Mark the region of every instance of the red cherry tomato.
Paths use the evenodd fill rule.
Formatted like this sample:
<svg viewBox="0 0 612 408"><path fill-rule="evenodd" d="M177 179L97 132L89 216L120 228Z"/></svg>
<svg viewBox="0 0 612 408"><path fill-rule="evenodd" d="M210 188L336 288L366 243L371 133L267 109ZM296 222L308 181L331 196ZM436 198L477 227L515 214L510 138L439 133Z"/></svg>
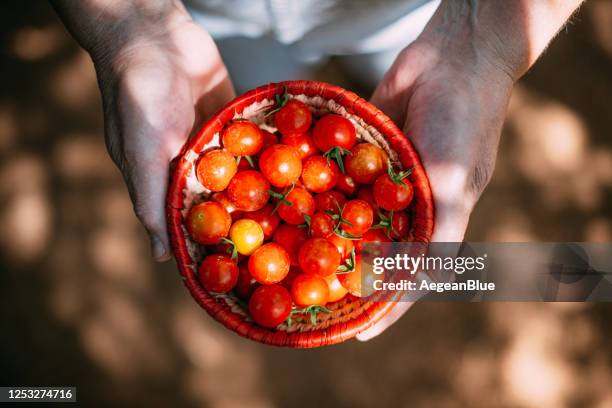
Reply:
<svg viewBox="0 0 612 408"><path fill-rule="evenodd" d="M337 191L328 191L315 195L315 207L317 212L321 212L325 213L328 211L338 214L340 213L341 209L347 201L345 196L341 193Z"/></svg>
<svg viewBox="0 0 612 408"><path fill-rule="evenodd" d="M254 279L263 284L270 284L282 281L289 272L290 264L290 260L289 255L283 247L275 243L268 243L261 246L254 251L250 257L248 263L249 270Z"/></svg>
<svg viewBox="0 0 612 408"><path fill-rule="evenodd" d="M385 234L384 229L370 229L364 233L361 240L356 240L354 246L355 244L355 249L358 253L362 251L364 243L373 242L391 242L391 239Z"/></svg>
<svg viewBox="0 0 612 408"><path fill-rule="evenodd" d="M317 237L326 238L334 234L334 227L335 223L331 216L325 213L316 212L318 213L313 214L310 221L310 225L309 232L312 237Z"/></svg>
<svg viewBox="0 0 612 408"><path fill-rule="evenodd" d="M272 185L276 187L287 187L297 182L302 171L302 163L295 147L277 144L266 149L261 155L259 161L259 166L261 171Z"/></svg>
<svg viewBox="0 0 612 408"><path fill-rule="evenodd" d="M273 208L271 204L267 204L259 210L251 212L246 212L243 217L258 222L262 229L264 234L264 239L267 240L271 238L279 225L281 220L277 213L273 212Z"/></svg>
<svg viewBox="0 0 612 408"><path fill-rule="evenodd" d="M315 145L310 135L307 133L305 134L298 134L286 136L281 137L281 143L287 145L294 147L297 149L300 159L303 160L314 155L319 153L319 151Z"/></svg>
<svg viewBox="0 0 612 408"><path fill-rule="evenodd" d="M328 161L324 156L313 156L308 158L304 162L301 176L301 180L304 186L310 191L318 193L324 192L332 189L338 181L340 171L337 164L332 161Z"/></svg>
<svg viewBox="0 0 612 408"><path fill-rule="evenodd" d="M276 113L274 118L275 124L280 133L285 136L306 133L310 128L312 121L312 115L309 107L305 104L295 99L291 99Z"/></svg>
<svg viewBox="0 0 612 408"><path fill-rule="evenodd" d="M323 306L327 303L329 296L329 289L327 281L323 278L317 275L309 274L300 274L292 281L290 292L294 303L299 307L306 307L316 305Z"/></svg>
<svg viewBox="0 0 612 408"><path fill-rule="evenodd" d="M314 199L308 191L300 187L294 187L284 199L292 205L290 205L284 202L280 203L277 211L281 219L283 219L286 223L294 225L302 224L305 222L304 215L312 216L314 214L315 206Z"/></svg>
<svg viewBox="0 0 612 408"><path fill-rule="evenodd" d="M299 265L305 273L310 273L322 276L327 276L335 273L340 265L341 259L340 254L335 246L329 240L322 238L311 238L302 245L298 255Z"/></svg>
<svg viewBox="0 0 612 408"><path fill-rule="evenodd" d="M268 202L270 185L266 178L260 172L253 170L245 170L237 173L231 180L227 189L227 196L231 203L235 205L238 209L245 211L255 211L261 209Z"/></svg>
<svg viewBox="0 0 612 408"><path fill-rule="evenodd" d="M342 211L342 218L348 223L342 223L342 229L350 234L356 235L360 235L366 232L373 224L374 213L370 205L362 200L357 199L353 200L349 200L345 205Z"/></svg>
<svg viewBox="0 0 612 408"><path fill-rule="evenodd" d="M376 179L373 188L374 197L378 205L382 208L387 210L400 211L408 207L408 206L412 200L414 193L412 185L409 180L405 179L397 182L391 179L391 177L387 174L383 174Z"/></svg>
<svg viewBox="0 0 612 408"><path fill-rule="evenodd" d="M243 262L239 264L239 273L237 283L234 290L238 297L242 299L248 299L256 288L259 286L259 283L253 278L248 269L248 262Z"/></svg>
<svg viewBox="0 0 612 408"><path fill-rule="evenodd" d="M231 179L237 173L237 165L234 157L228 151L219 149L215 149L204 153L197 164L196 171L197 177L202 185L211 191L221 191L226 189Z"/></svg>
<svg viewBox="0 0 612 408"><path fill-rule="evenodd" d="M336 274L333 274L325 278L327 282L329 292L328 303L329 303L338 301L345 297L348 291L340 282Z"/></svg>
<svg viewBox="0 0 612 408"><path fill-rule="evenodd" d="M338 274L338 279L343 286L354 296L359 297L365 297L374 293L374 288L373 286L374 280L384 280L384 274L374 274L370 269L370 273L364 275L363 273L361 256L357 254L355 262L355 269L348 273Z"/></svg>
<svg viewBox="0 0 612 408"><path fill-rule="evenodd" d="M298 253L303 244L308 238L306 230L293 225L281 224L274 234L273 239L274 242L282 246L289 254L291 265L298 265Z"/></svg>
<svg viewBox="0 0 612 408"><path fill-rule="evenodd" d="M357 186L355 182L351 176L345 173L340 173L337 184L336 185L336 189L340 191L348 196L354 196L357 190Z"/></svg>
<svg viewBox="0 0 612 408"><path fill-rule="evenodd" d="M222 132L221 137L223 146L234 156L256 155L262 147L263 143L263 136L259 127L255 124L247 120L238 120L230 123Z"/></svg>
<svg viewBox="0 0 612 408"><path fill-rule="evenodd" d="M326 239L330 242L335 246L342 259L343 260L349 257L352 251L355 246L354 242L359 244L360 240L352 240L345 238L339 236L334 234Z"/></svg>
<svg viewBox="0 0 612 408"><path fill-rule="evenodd" d="M290 315L292 307L292 299L287 289L280 285L277 284L273 285L264 285L257 288L253 293L249 301L249 312L254 321L261 326L269 328L273 328L284 322Z"/></svg>
<svg viewBox="0 0 612 408"><path fill-rule="evenodd" d="M313 138L316 145L321 151L325 152L335 147L339 147L347 150L352 148L356 142L356 131L354 125L346 118L342 116L334 114L329 114L320 118L313 128Z"/></svg>
<svg viewBox="0 0 612 408"><path fill-rule="evenodd" d="M232 222L229 213L224 209L222 205L216 202L209 201L197 204L192 207L188 213L187 218L187 229L192 239L200 244L209 245L216 244L222 238L227 236Z"/></svg>
<svg viewBox="0 0 612 408"><path fill-rule="evenodd" d="M384 150L370 143L361 143L354 146L351 150L351 154L347 155L345 159L345 165L347 173L352 177L355 182L363 184L371 184L381 175L387 171L388 157Z"/></svg>
<svg viewBox="0 0 612 408"><path fill-rule="evenodd" d="M236 262L226 255L214 254L206 257L202 262L199 268L198 275L200 282L205 289L212 292L221 293L226 293L235 287L238 280L239 271Z"/></svg>
<svg viewBox="0 0 612 408"><path fill-rule="evenodd" d="M409 215L402 211L394 212L391 217L391 229L390 234L392 239L400 239L406 237L409 231L410 227L410 220Z"/></svg>
<svg viewBox="0 0 612 408"><path fill-rule="evenodd" d="M278 144L278 136L275 134L265 130L261 129L259 130L261 131L263 138L263 143L260 151L262 152L263 151L269 147L273 145Z"/></svg>

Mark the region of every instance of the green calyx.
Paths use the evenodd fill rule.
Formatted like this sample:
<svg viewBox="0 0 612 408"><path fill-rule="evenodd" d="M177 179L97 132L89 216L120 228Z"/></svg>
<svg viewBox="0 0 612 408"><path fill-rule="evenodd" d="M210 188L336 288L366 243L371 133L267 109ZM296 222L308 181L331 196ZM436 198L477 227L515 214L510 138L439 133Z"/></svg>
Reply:
<svg viewBox="0 0 612 408"><path fill-rule="evenodd" d="M393 240L391 233L395 234L397 236L398 234L392 224L393 216L393 211L389 211L389 216L384 215L380 210L378 213L380 220L380 222L370 228L375 229L385 229L385 234L388 238Z"/></svg>
<svg viewBox="0 0 612 408"><path fill-rule="evenodd" d="M323 153L323 156L327 158L328 164L330 164L332 159L336 162L342 173L345 173L345 169L343 159L343 155L352 155L352 152L346 149L337 146L328 150L327 152Z"/></svg>
<svg viewBox="0 0 612 408"><path fill-rule="evenodd" d="M272 214L273 214L278 210L279 206L283 203L288 206L292 206L294 204L285 198L291 193L295 186L295 184L293 184L288 190L283 193L278 193L272 190L268 190L269 195L278 200L276 204L273 209Z"/></svg>
<svg viewBox="0 0 612 408"><path fill-rule="evenodd" d="M331 313L331 310L323 306L313 305L314 306L309 306L305 308L293 308L289 316L286 321L288 327L291 327L293 320L293 314L299 314L306 313L310 315L310 323L314 325L317 323L317 316L319 312L327 313Z"/></svg>
<svg viewBox="0 0 612 408"><path fill-rule="evenodd" d="M290 99L289 95L286 88L285 86L284 89L283 93L279 95L275 95L275 107L264 115L267 117L277 112L283 107L286 105L286 104Z"/></svg>
<svg viewBox="0 0 612 408"><path fill-rule="evenodd" d="M339 265L341 266L337 269L336 274L344 274L349 273L355 270L356 258L355 249L353 248L351 252L351 253L350 257L345 260L345 265Z"/></svg>
<svg viewBox="0 0 612 408"><path fill-rule="evenodd" d="M230 246L226 249L226 253L230 254L232 260L237 260L238 258L238 252L236 248L235 244L232 240L225 237L224 237L218 242L223 243L228 245Z"/></svg>
<svg viewBox="0 0 612 408"><path fill-rule="evenodd" d="M398 172L395 172L392 165L390 161L388 163L387 169L387 173L389 177L394 183L399 185L403 184L405 185L404 179L408 177L413 171L414 170L414 166L413 166L407 170L402 171Z"/></svg>

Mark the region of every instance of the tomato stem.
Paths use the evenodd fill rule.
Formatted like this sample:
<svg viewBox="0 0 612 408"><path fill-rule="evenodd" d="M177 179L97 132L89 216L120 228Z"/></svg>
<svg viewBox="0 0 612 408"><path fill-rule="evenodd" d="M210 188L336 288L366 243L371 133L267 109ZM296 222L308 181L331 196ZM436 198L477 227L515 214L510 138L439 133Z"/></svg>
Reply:
<svg viewBox="0 0 612 408"><path fill-rule="evenodd" d="M399 185L403 184L407 184L403 180L410 175L413 171L414 170L414 166L413 166L406 170L405 171L395 172L392 165L390 160L388 161L387 172L389 177L394 183Z"/></svg>
<svg viewBox="0 0 612 408"><path fill-rule="evenodd" d="M343 161L343 155L352 155L352 152L339 146L335 146L327 151L322 155L327 158L328 165L330 164L332 159L337 163L342 173L345 173L345 169Z"/></svg>
<svg viewBox="0 0 612 408"><path fill-rule="evenodd" d="M276 204L271 213L272 214L273 214L278 210L279 206L283 203L288 206L292 206L294 204L286 198L289 194L294 189L295 185L296 184L292 184L292 185L286 192L282 193L278 193L270 189L268 192L272 197L277 199L279 200Z"/></svg>
<svg viewBox="0 0 612 408"><path fill-rule="evenodd" d="M289 100L290 99L286 86L285 86L282 94L278 95L280 94L275 95L275 108L274 108L265 114L264 117L267 117L277 112L283 107L284 107Z"/></svg>
<svg viewBox="0 0 612 408"><path fill-rule="evenodd" d="M226 253L230 254L231 252L231 259L233 260L237 260L238 258L238 251L237 251L235 243L230 239L224 237L222 238L221 238L220 242L227 244L231 247L226 248Z"/></svg>
<svg viewBox="0 0 612 408"><path fill-rule="evenodd" d="M394 227L392 223L394 211L389 211L389 216L385 216L381 211L377 211L380 219L380 222L370 228L375 229L385 229L385 233L388 238L392 240L391 232L393 232L396 236L399 235Z"/></svg>
<svg viewBox="0 0 612 408"><path fill-rule="evenodd" d="M350 257L345 260L345 264L340 266L336 272L336 274L344 274L349 273L355 270L356 258L355 250L353 247L351 253Z"/></svg>

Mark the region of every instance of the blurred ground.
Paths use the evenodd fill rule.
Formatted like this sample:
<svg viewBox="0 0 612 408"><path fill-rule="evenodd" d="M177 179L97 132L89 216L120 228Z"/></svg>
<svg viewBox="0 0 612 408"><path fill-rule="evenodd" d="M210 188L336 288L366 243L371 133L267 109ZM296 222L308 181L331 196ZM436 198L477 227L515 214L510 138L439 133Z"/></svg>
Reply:
<svg viewBox="0 0 612 408"><path fill-rule="evenodd" d="M210 319L191 299L178 278L174 264L155 265L149 260L147 239L134 217L122 179L105 152L100 103L91 62L64 31L46 2L3 2L0 102L0 385L77 385L79 401L95 406L308 406L329 404L334 406L551 407L612 406L612 307L602 304L419 304L386 334L366 344L354 342L312 351L271 349L239 338ZM468 239L511 241L539 240L612 241L612 1L591 0L517 87L512 100L495 175L472 218ZM323 72L332 79L343 76L331 66Z"/></svg>

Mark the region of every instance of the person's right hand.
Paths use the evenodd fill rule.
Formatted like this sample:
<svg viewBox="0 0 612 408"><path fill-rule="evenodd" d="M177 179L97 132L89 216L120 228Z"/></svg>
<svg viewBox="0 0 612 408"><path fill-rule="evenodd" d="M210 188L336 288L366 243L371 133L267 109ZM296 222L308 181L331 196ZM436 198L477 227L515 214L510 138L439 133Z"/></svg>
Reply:
<svg viewBox="0 0 612 408"><path fill-rule="evenodd" d="M106 144L110 155L121 171L127 184L135 212L150 236L152 252L155 259L161 261L169 259L171 255L165 215L165 203L169 174L169 163L177 154L194 128L234 97L234 92L225 67L212 38L184 13L166 26L150 27L124 42L118 39L117 46L111 42L90 51L95 64L103 100Z"/></svg>

